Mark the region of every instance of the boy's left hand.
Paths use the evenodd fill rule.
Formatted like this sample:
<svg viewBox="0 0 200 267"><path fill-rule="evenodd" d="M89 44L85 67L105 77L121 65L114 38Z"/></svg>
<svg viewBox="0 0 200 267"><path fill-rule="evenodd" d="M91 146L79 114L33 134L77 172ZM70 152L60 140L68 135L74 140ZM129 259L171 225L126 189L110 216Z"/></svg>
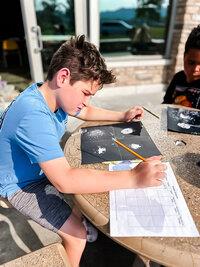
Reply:
<svg viewBox="0 0 200 267"><path fill-rule="evenodd" d="M125 122L129 122L137 120L141 120L142 116L143 118L144 112L144 111L142 107L138 106L137 106L135 107L134 107L130 109L127 111L125 111L124 116L124 120Z"/></svg>

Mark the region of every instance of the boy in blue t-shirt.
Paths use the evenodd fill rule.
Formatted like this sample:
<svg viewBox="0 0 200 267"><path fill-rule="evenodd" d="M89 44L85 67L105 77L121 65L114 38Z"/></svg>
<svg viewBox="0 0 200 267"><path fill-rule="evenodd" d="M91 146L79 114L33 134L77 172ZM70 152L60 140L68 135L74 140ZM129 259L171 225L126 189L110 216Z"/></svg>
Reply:
<svg viewBox="0 0 200 267"><path fill-rule="evenodd" d="M160 157L153 157L142 163L130 171L113 172L70 167L59 144L60 139L64 133L68 115L77 117L83 120L93 120L124 121L129 122L135 119L140 119L143 115L143 108L135 107L127 111L120 112L102 109L89 105L90 98L104 85L115 81L115 76L107 69L103 59L95 46L85 40L83 35L64 43L53 56L49 68L46 81L42 83L36 83L30 86L18 96L1 116L0 125L0 195L6 198L15 208L41 225L59 234L72 266L79 266L80 259L87 240L92 241L96 238L96 233L76 208L71 209L64 199L62 193L88 193L103 192L116 189L157 186L161 184L165 176L165 165L161 163Z"/></svg>
<svg viewBox="0 0 200 267"><path fill-rule="evenodd" d="M187 40L185 45L184 58L184 70L181 71L175 74L173 78L166 91L163 102L165 104L176 104L195 108L200 110L200 25L192 30Z"/></svg>

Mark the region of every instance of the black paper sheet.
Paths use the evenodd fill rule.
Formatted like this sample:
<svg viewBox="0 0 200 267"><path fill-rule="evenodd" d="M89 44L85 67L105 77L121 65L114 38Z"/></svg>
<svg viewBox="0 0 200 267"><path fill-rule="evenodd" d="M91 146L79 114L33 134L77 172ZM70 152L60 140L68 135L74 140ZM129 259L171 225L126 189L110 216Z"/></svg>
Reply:
<svg viewBox="0 0 200 267"><path fill-rule="evenodd" d="M98 163L107 161L111 161L130 160L137 158L132 154L116 144L112 138L115 138L139 154L144 157L148 157L161 154L149 135L147 131L141 122L133 122L129 123L123 123L91 127L82 128L81 137L81 148L82 164Z"/></svg>
<svg viewBox="0 0 200 267"><path fill-rule="evenodd" d="M167 110L167 128L168 130L177 132L191 134L200 135L200 111L190 110L191 109L178 108L174 108L168 107Z"/></svg>

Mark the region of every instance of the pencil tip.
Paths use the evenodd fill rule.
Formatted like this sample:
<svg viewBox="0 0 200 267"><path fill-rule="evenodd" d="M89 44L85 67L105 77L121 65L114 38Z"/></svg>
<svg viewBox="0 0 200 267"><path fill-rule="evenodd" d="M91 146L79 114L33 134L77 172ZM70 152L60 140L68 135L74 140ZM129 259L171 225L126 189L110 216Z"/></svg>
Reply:
<svg viewBox="0 0 200 267"><path fill-rule="evenodd" d="M112 139L113 141L117 141L116 140L113 136Z"/></svg>

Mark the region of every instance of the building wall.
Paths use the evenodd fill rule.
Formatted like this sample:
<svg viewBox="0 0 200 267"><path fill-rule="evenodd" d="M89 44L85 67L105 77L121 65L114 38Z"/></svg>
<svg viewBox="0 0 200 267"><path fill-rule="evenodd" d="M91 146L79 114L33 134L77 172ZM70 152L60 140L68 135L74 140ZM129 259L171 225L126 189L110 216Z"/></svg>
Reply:
<svg viewBox="0 0 200 267"><path fill-rule="evenodd" d="M177 0L177 4L175 20L173 32L170 61L166 60L161 61L152 57L143 61L142 58L136 60L132 59L135 63L130 66L128 64L125 66L122 64L118 66L109 62L107 63L108 67L112 68L117 77L117 82L114 86L138 85L147 84L168 84L175 73L183 69L183 60L184 46L187 38L191 30L200 23L200 0Z"/></svg>
<svg viewBox="0 0 200 267"><path fill-rule="evenodd" d="M151 66L145 67L147 66L141 66L143 67L115 68L115 72L117 77L117 82L116 84L120 86L125 84L128 85L133 85L152 84L157 84L163 82L165 79L165 72L167 68L166 66Z"/></svg>
<svg viewBox="0 0 200 267"><path fill-rule="evenodd" d="M107 65L112 69L114 74L116 75L117 79L115 86L139 85L150 84L157 84L164 83L166 82L166 78L167 68L170 63L170 61L168 60L164 60L151 59L147 60L138 60L134 62L133 60L133 62L135 66L122 66L117 66L119 67L113 66L108 61ZM137 66L137 63L141 63L139 64Z"/></svg>

